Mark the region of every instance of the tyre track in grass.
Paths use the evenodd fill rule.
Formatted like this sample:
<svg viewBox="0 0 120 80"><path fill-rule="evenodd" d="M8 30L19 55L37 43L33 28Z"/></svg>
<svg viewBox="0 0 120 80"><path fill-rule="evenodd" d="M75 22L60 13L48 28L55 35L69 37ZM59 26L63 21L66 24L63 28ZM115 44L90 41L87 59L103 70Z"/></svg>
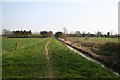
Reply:
<svg viewBox="0 0 120 80"><path fill-rule="evenodd" d="M45 54L48 61L48 78L53 78L52 66L50 60L48 49L48 45L51 39L52 38L50 38L47 43L45 47Z"/></svg>
<svg viewBox="0 0 120 80"><path fill-rule="evenodd" d="M23 46L19 49L22 49L30 47L42 42L48 39L46 38L44 39L39 41L29 45L30 46Z"/></svg>

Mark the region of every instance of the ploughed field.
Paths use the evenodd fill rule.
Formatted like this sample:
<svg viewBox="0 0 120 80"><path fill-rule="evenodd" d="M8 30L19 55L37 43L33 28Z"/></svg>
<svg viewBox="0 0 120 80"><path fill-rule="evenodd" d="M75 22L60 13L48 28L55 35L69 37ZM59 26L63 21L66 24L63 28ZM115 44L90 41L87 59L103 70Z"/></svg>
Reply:
<svg viewBox="0 0 120 80"><path fill-rule="evenodd" d="M3 63L2 70L2 77L5 78L51 78L49 77L56 78L118 78L118 76L113 73L109 70L108 70L93 62L84 58L77 53L76 53L69 49L67 47L57 40L53 38L3 38L2 41L2 65ZM47 51L48 52L48 56L46 56L46 53ZM46 46L49 49L46 51ZM48 42L48 45L47 46L46 45ZM49 56L49 60L48 58ZM49 76L50 75L52 76Z"/></svg>

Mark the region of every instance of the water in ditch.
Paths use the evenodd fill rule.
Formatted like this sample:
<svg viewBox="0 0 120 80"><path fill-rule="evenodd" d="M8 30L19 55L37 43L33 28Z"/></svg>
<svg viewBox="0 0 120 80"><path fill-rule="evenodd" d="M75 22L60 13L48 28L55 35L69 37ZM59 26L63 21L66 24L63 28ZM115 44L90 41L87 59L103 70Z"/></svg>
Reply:
<svg viewBox="0 0 120 80"><path fill-rule="evenodd" d="M115 72L112 70L107 68L105 65L94 59L93 59L90 57L75 49L67 45L66 45L69 49L77 53L88 60L92 61L100 65L106 69L110 70L110 71L119 76L120 76L117 72Z"/></svg>

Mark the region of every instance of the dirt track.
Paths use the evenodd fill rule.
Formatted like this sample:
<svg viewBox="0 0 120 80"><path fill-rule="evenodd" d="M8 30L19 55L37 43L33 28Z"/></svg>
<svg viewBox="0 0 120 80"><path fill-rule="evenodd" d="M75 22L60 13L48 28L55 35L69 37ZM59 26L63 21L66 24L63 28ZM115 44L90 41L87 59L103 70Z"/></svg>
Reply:
<svg viewBox="0 0 120 80"><path fill-rule="evenodd" d="M48 49L48 45L50 41L50 38L45 47L45 54L48 61L48 78L53 78L52 66L50 62L49 54Z"/></svg>

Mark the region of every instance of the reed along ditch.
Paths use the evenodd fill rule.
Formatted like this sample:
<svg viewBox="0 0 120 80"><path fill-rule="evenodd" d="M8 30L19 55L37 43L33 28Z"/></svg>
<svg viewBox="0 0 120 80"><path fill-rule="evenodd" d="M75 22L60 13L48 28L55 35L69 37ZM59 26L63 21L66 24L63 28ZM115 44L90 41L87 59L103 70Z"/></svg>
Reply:
<svg viewBox="0 0 120 80"><path fill-rule="evenodd" d="M70 44L70 43L67 42L62 39L57 39L63 44L67 46L65 47L67 47L71 50L77 53L88 60L92 61L98 64L104 68L108 70L109 70L115 74L120 77L120 74L117 72L113 70L108 68L108 64L107 66L103 61L102 57L92 52L90 52L78 47Z"/></svg>

